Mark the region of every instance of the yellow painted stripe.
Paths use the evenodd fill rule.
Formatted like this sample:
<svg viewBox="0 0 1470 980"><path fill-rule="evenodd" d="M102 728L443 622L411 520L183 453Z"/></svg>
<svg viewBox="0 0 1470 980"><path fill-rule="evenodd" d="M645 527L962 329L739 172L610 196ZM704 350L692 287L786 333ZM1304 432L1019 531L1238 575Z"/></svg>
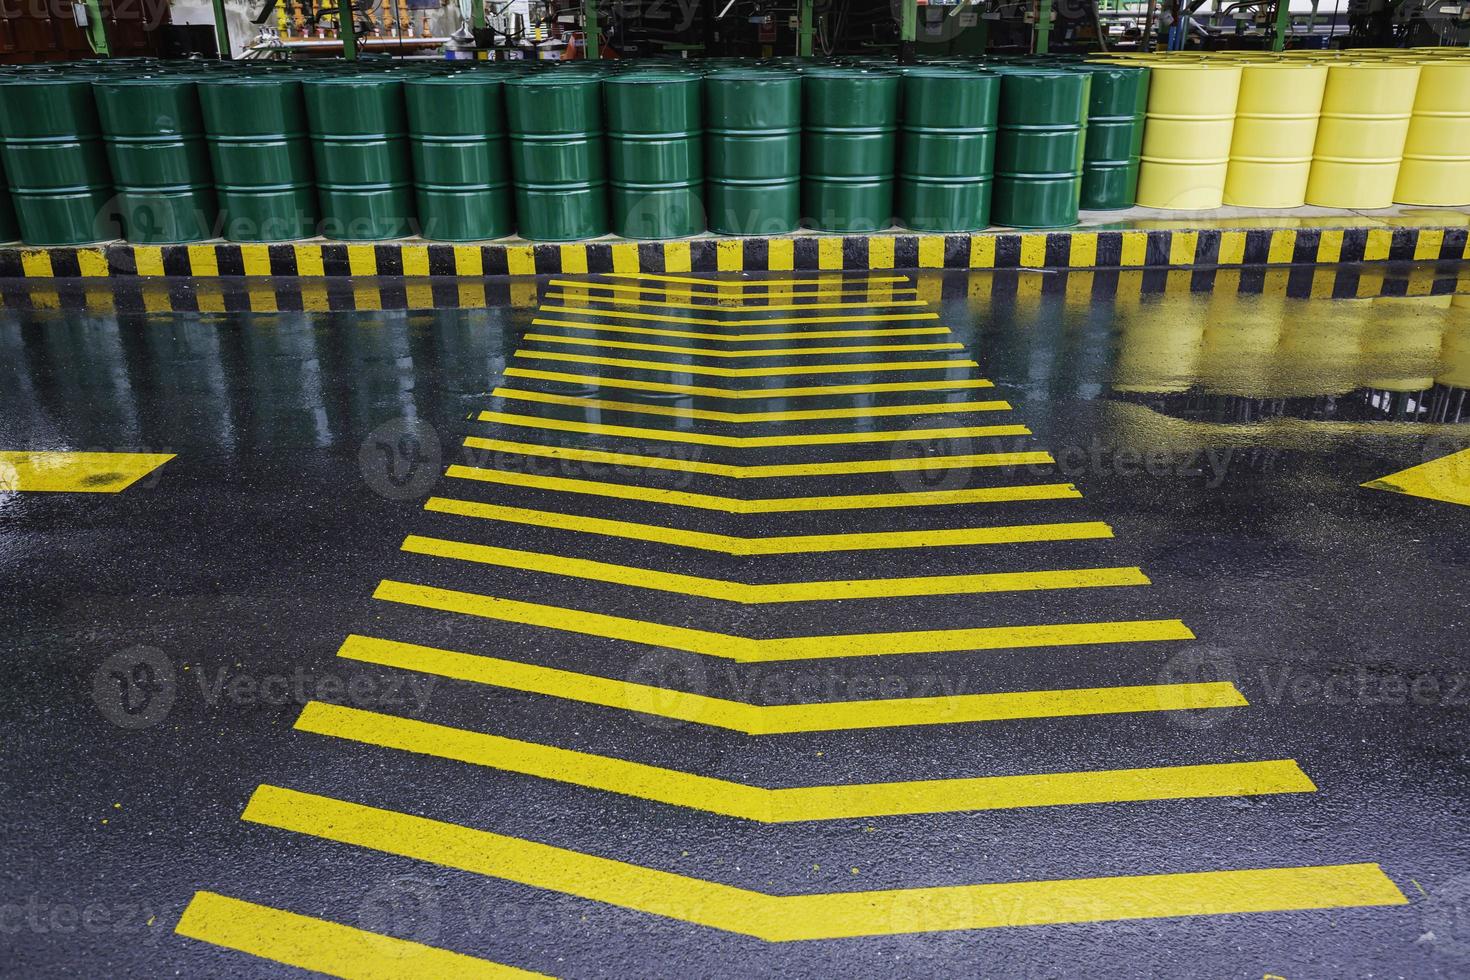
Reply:
<svg viewBox="0 0 1470 980"><path fill-rule="evenodd" d="M730 289L754 289L775 286L814 285L829 285L835 282L847 284L905 283L910 280L905 276L857 276L836 278L829 276L810 278L742 280L674 276L650 273L614 273L604 274L610 278L709 285Z"/></svg>
<svg viewBox="0 0 1470 980"><path fill-rule="evenodd" d="M1108 526L1098 522L1057 525L1025 525L978 527L941 527L931 530L874 530L870 532L846 532L833 535L782 535L747 538L710 532L590 517L444 497L432 497L422 505L425 510L465 517L605 536L732 555L817 554L827 551L867 551L897 548L952 548L967 545L1015 544L1044 541L1080 541L1111 536Z"/></svg>
<svg viewBox="0 0 1470 980"><path fill-rule="evenodd" d="M759 639L453 590L383 579L373 594L376 599L499 621L683 651L743 663L771 663L819 659L992 650L1009 650L1195 639L1194 634L1179 620L1119 621L807 636Z"/></svg>
<svg viewBox="0 0 1470 980"><path fill-rule="evenodd" d="M578 307L542 304L541 312L565 313L619 319L667 323L681 323L705 326L746 325L786 325L808 323L889 322L897 321L935 320L939 318L937 313L930 311L909 313L836 315L732 318L688 317L620 310L603 310Z"/></svg>
<svg viewBox="0 0 1470 980"><path fill-rule="evenodd" d="M778 734L1086 716L1159 711L1220 709L1246 706L1246 698L1229 682L1186 683L1105 688L1029 691L775 705L757 705L542 666L351 634L338 651L338 657L493 687L670 719L758 736Z"/></svg>
<svg viewBox="0 0 1470 980"><path fill-rule="evenodd" d="M720 580L637 567L414 535L407 536L402 546L403 551L431 556L744 604L757 604L1085 588L1139 586L1151 584L1138 567L1098 568L1024 572L755 584Z"/></svg>
<svg viewBox="0 0 1470 980"><path fill-rule="evenodd" d="M533 887L774 942L1072 922L1401 904L1408 901L1377 865L1365 864L968 885L780 896L753 891L436 820L263 784L254 792L241 818L246 821Z"/></svg>
<svg viewBox="0 0 1470 980"><path fill-rule="evenodd" d="M143 277L161 277L166 275L163 260L161 246L135 245L132 248L137 276Z"/></svg>
<svg viewBox="0 0 1470 980"><path fill-rule="evenodd" d="M1021 425L973 426L924 429L920 428L758 436L732 436L678 429L649 428L585 422L489 411L478 414L478 421L525 428L645 440L741 448L805 445L845 445L951 439L1016 437L1029 435L1031 430ZM999 401L989 410L1008 410L1010 405Z"/></svg>
<svg viewBox="0 0 1470 980"><path fill-rule="evenodd" d="M994 411L1009 408L1009 404L1003 401L968 401L830 409L755 412L730 412L564 395L537 391L497 387L491 395L505 399L567 406L584 409L594 409L741 424L806 420L825 420Z"/></svg>
<svg viewBox="0 0 1470 980"><path fill-rule="evenodd" d="M851 373L979 368L977 362L963 358L890 362L867 362L738 368L683 363L616 358L571 353L520 349L513 356L531 360L542 360L643 370L665 373L725 377L769 377L811 374Z"/></svg>
<svg viewBox="0 0 1470 980"><path fill-rule="evenodd" d="M669 345L527 332L521 339L526 342L607 349L677 354L682 356L738 359L744 358L798 357L874 353L963 350L963 344L956 342L911 344L804 346L730 350L705 346Z"/></svg>
<svg viewBox="0 0 1470 980"><path fill-rule="evenodd" d="M751 296L743 293L744 284L734 283L739 291L732 291L728 288L732 283L719 281L720 290L706 291L674 286L639 286L622 283L611 283L576 280L550 279L549 286L572 287L581 290L621 292L640 294L668 295L682 297L704 297L735 301L745 298L761 298L762 293ZM846 296L888 297L901 294L910 295L916 294L917 290L913 288L883 286L875 288L846 289L842 288L822 288L806 290L780 290L780 294L794 298L811 297Z"/></svg>
<svg viewBox="0 0 1470 980"><path fill-rule="evenodd" d="M1312 792L1317 788L1292 759L1251 762L785 788L766 788L596 754L576 751L313 700L306 705L294 727L311 733L486 767L760 823L783 823L902 815L1177 799L1233 797Z"/></svg>
<svg viewBox="0 0 1470 980"><path fill-rule="evenodd" d="M707 309L718 312L739 313L773 310L782 311L804 309L827 309L924 306L926 301L917 299L907 300L857 301L845 301L787 304L762 304L751 306L730 306L719 304L694 304L687 301L667 302L621 297L601 297L576 293L550 291L542 298L601 304L689 310ZM604 311L589 311L598 314Z"/></svg>
<svg viewBox="0 0 1470 980"><path fill-rule="evenodd" d="M929 327L882 329L866 329L730 334L562 320L537 317L532 320L532 326L551 326L568 328L593 333L604 333L704 340L726 343L785 340L811 340L853 338L934 336L948 335L951 331L944 327Z"/></svg>
<svg viewBox="0 0 1470 980"><path fill-rule="evenodd" d="M438 980L447 976L471 980L505 980L545 976L462 954L205 891L196 892L176 926L177 934L272 961L348 980Z"/></svg>
<svg viewBox="0 0 1470 980"><path fill-rule="evenodd" d="M452 465L445 471L447 477L548 491L608 497L737 514L782 513L818 510L838 510L963 505L1002 502L1064 499L1080 499L1081 495L1072 484L1030 484L950 490L744 499L669 490L632 485L547 476L479 467Z"/></svg>
<svg viewBox="0 0 1470 980"><path fill-rule="evenodd" d="M0 451L0 492L82 492L113 493L120 492L173 458L175 454L110 452L23 451Z"/></svg>
<svg viewBox="0 0 1470 980"><path fill-rule="evenodd" d="M975 389L992 388L994 383L985 379L965 379L838 385L744 388L726 388L620 378L608 376L572 374L514 367L509 367L504 372L505 376L608 388L667 393L698 395L739 400L884 393Z"/></svg>
<svg viewBox="0 0 1470 980"><path fill-rule="evenodd" d="M697 473L739 479L751 479L967 468L1002 467L1050 464L1054 459L1046 452L1019 452L887 458L872 460L742 466L701 461L639 455L469 437L463 442L466 447L513 454L623 466Z"/></svg>
<svg viewBox="0 0 1470 980"><path fill-rule="evenodd" d="M54 275L50 251L37 249L33 250L28 249L21 252L22 275L26 278L53 278Z"/></svg>
<svg viewBox="0 0 1470 980"><path fill-rule="evenodd" d="M265 277L271 274L269 247L263 244L243 244L239 246L244 274L249 277Z"/></svg>

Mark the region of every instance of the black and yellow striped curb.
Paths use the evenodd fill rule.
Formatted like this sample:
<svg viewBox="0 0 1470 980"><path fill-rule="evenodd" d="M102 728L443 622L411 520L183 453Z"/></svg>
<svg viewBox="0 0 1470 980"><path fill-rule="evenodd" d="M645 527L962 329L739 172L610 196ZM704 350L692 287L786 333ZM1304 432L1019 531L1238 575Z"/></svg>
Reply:
<svg viewBox="0 0 1470 980"><path fill-rule="evenodd" d="M189 276L202 278L268 276L347 278L379 276L436 277L526 276L552 274L980 269L1150 269L1465 259L1470 230L1465 227L1373 227L1065 231L934 235L895 234L693 239L676 241L458 245L399 242L375 244L301 243L150 246L119 243L96 247L0 248L0 278L56 278Z"/></svg>
<svg viewBox="0 0 1470 980"><path fill-rule="evenodd" d="M536 279L312 279L275 277L227 279L0 280L0 309L135 314L161 312L260 313L512 308L524 309L536 306L543 283ZM1155 295L1189 292L1319 298L1431 297L1470 292L1470 269L1459 263L1404 265L1381 263L1356 265L1144 270L1077 270L1054 273L1007 269L976 276L933 270L910 273L919 298L930 302L991 300L997 302L1055 301L1067 305L1132 305ZM875 303L889 294L874 286ZM757 306L763 301L746 296L744 305Z"/></svg>

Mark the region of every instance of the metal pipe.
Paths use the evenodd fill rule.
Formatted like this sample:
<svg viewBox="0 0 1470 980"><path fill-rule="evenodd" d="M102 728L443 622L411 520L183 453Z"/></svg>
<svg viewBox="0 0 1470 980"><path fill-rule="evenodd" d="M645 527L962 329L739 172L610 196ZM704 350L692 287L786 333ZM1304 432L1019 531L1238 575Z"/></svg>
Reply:
<svg viewBox="0 0 1470 980"><path fill-rule="evenodd" d="M917 0L901 0L900 44L899 59L901 63L912 63L915 59L915 53L914 48L917 35Z"/></svg>
<svg viewBox="0 0 1470 980"><path fill-rule="evenodd" d="M355 32L355 16L352 7L351 0L338 0L338 18L339 36L342 42L344 60L357 60L357 44Z"/></svg>
<svg viewBox="0 0 1470 980"><path fill-rule="evenodd" d="M1049 50L1049 38L1051 27L1052 0L1038 0L1035 23L1033 32L1034 38L1034 50L1036 54L1047 54Z"/></svg>
<svg viewBox="0 0 1470 980"><path fill-rule="evenodd" d="M592 60L600 60L599 26L597 0L584 0L584 27L586 51L586 57Z"/></svg>
<svg viewBox="0 0 1470 980"><path fill-rule="evenodd" d="M800 26L798 36L798 55L802 57L811 57L813 53L813 12L814 0L800 0Z"/></svg>
<svg viewBox="0 0 1470 980"><path fill-rule="evenodd" d="M219 58L226 60L232 60L232 52L227 24L225 16L225 9L224 0L211 0L214 14L214 26Z"/></svg>
<svg viewBox="0 0 1470 980"><path fill-rule="evenodd" d="M1275 22L1275 34L1272 44L1272 50L1278 52L1283 51L1290 23L1290 0L1277 0L1277 6Z"/></svg>
<svg viewBox="0 0 1470 980"><path fill-rule="evenodd" d="M1148 0L1148 4L1144 32L1144 36L1140 39L1142 48L1146 52L1151 52L1155 50L1155 27L1157 11L1157 0Z"/></svg>

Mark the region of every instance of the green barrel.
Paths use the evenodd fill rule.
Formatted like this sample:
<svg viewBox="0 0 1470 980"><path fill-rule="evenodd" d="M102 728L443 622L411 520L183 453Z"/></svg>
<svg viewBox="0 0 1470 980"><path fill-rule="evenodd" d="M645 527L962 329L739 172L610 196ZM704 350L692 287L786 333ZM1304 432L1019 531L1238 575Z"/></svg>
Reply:
<svg viewBox="0 0 1470 980"><path fill-rule="evenodd" d="M442 241L465 242L505 237L514 231L511 184L507 159L501 73L483 70L411 79L404 84L418 213L422 237Z"/></svg>
<svg viewBox="0 0 1470 980"><path fill-rule="evenodd" d="M805 217L819 230L838 232L871 232L891 226L894 212L894 181L900 76L890 72L848 68L815 68L803 73L803 209Z"/></svg>
<svg viewBox="0 0 1470 980"><path fill-rule="evenodd" d="M1081 208L1103 210L1133 207L1138 179L1148 94L1149 68L1098 64L1082 66L1091 76L1081 192Z"/></svg>
<svg viewBox="0 0 1470 980"><path fill-rule="evenodd" d="M321 213L321 232L327 238L349 241L370 241L404 237L412 234L414 221L413 192L402 81L392 74L355 72L309 78L302 82Z"/></svg>
<svg viewBox="0 0 1470 980"><path fill-rule="evenodd" d="M158 75L139 77L115 77L95 82L93 89L126 237L131 242L149 244L192 242L215 237L218 209L195 79L188 75Z"/></svg>
<svg viewBox="0 0 1470 980"><path fill-rule="evenodd" d="M802 79L797 73L775 69L732 69L713 72L705 78L707 202L709 230L720 234L743 235L778 234L796 230L801 218L801 131Z"/></svg>
<svg viewBox="0 0 1470 980"><path fill-rule="evenodd" d="M924 232L968 232L986 227L990 219L1000 80L998 74L966 69L928 68L908 70L903 79L903 121L896 211L900 225Z"/></svg>
<svg viewBox="0 0 1470 980"><path fill-rule="evenodd" d="M0 162L6 173L23 242L32 246L78 245L120 238L110 173L100 133L90 78L29 74L0 79Z"/></svg>
<svg viewBox="0 0 1470 980"><path fill-rule="evenodd" d="M278 242L315 236L318 212L305 110L299 80L276 74L268 77L214 78L200 79L197 84L225 239L240 242Z"/></svg>
<svg viewBox="0 0 1470 980"><path fill-rule="evenodd" d="M1089 74L1062 69L1030 68L1000 66L1001 82L992 218L999 225L1022 228L1067 227L1077 222L1080 200Z"/></svg>
<svg viewBox="0 0 1470 980"><path fill-rule="evenodd" d="M705 231L702 94L702 77L682 71L633 71L604 79L612 232L626 238L673 238L693 236Z"/></svg>
<svg viewBox="0 0 1470 980"><path fill-rule="evenodd" d="M19 227L11 200L11 196L8 184L4 176L3 161L0 161L0 242L10 242L18 240L20 236Z"/></svg>
<svg viewBox="0 0 1470 980"><path fill-rule="evenodd" d="M534 241L566 241L598 237L607 233L607 186L601 96L601 72L583 71L565 72L553 69L521 75L504 83L516 210L521 237Z"/></svg>

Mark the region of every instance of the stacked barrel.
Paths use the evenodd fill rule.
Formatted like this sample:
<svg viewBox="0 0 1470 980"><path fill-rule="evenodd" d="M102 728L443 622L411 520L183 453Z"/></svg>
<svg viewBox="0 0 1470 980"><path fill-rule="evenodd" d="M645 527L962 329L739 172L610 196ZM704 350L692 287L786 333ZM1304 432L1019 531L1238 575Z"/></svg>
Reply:
<svg viewBox="0 0 1470 980"><path fill-rule="evenodd" d="M1149 89L1149 69L1143 66L1094 64L1080 67L1091 74L1090 92L1086 118L1085 148L1083 161L1080 205L1085 210L1116 210L1131 207L1136 199Z"/></svg>
<svg viewBox="0 0 1470 980"><path fill-rule="evenodd" d="M789 71L718 70L706 77L706 141L708 226L714 233L737 235L777 234L795 231L801 218L802 76Z"/></svg>
<svg viewBox="0 0 1470 980"><path fill-rule="evenodd" d="M508 80L505 89L515 201L522 236L531 240L564 241L598 237L608 232L607 188L600 79L591 72L552 72L524 75Z"/></svg>
<svg viewBox="0 0 1470 980"><path fill-rule="evenodd" d="M459 75L412 79L404 83L416 203L421 235L432 240L462 242L500 238L514 231L502 96L502 78L486 73L467 73Z"/></svg>
<svg viewBox="0 0 1470 980"><path fill-rule="evenodd" d="M1223 202L1242 68L1237 64L1201 62L1161 62L1151 64L1152 80L1147 108L1137 199L1139 205L1165 209L1200 210L1219 208Z"/></svg>
<svg viewBox="0 0 1470 980"><path fill-rule="evenodd" d="M317 197L306 113L299 81L287 76L201 79L197 85L224 238L239 242L275 242L311 237L317 233Z"/></svg>
<svg viewBox="0 0 1470 980"><path fill-rule="evenodd" d="M908 228L929 232L961 232L982 229L990 223L1000 78L992 72L947 68L910 71L903 80L902 135L896 206L897 222Z"/></svg>
<svg viewBox="0 0 1470 980"><path fill-rule="evenodd" d="M369 241L403 237L412 233L414 220L413 191L402 80L389 74L310 78L303 85L321 215L321 233L327 238L348 241Z"/></svg>
<svg viewBox="0 0 1470 980"><path fill-rule="evenodd" d="M703 138L702 79L696 74L648 70L629 73L604 80L612 232L624 238L653 239L688 237L704 231L706 225L703 188Z"/></svg>
<svg viewBox="0 0 1470 980"><path fill-rule="evenodd" d="M998 224L1021 228L1062 227L1077 223L1081 196L1086 116L1091 78L1088 73L1048 68L1016 68L1004 65L1000 69L999 140L996 154L993 217Z"/></svg>
<svg viewBox="0 0 1470 980"><path fill-rule="evenodd" d="M856 68L832 68L807 72L803 78L803 212L815 229L836 232L871 232L892 225L898 112L899 75Z"/></svg>
<svg viewBox="0 0 1470 980"><path fill-rule="evenodd" d="M1328 66L1309 62L1249 62L1241 65L1241 79L1223 201L1230 205L1265 208L1296 208L1305 203L1324 91L1328 75Z"/></svg>
<svg viewBox="0 0 1470 980"><path fill-rule="evenodd" d="M1334 64L1329 69L1306 195L1306 203L1329 208L1373 209L1391 206L1402 160L1421 69L1416 63L1374 62Z"/></svg>
<svg viewBox="0 0 1470 980"><path fill-rule="evenodd" d="M1431 61L1423 63L1405 143L1403 160L1393 197L1396 203L1437 206L1461 206L1470 204L1470 56L1454 61Z"/></svg>

